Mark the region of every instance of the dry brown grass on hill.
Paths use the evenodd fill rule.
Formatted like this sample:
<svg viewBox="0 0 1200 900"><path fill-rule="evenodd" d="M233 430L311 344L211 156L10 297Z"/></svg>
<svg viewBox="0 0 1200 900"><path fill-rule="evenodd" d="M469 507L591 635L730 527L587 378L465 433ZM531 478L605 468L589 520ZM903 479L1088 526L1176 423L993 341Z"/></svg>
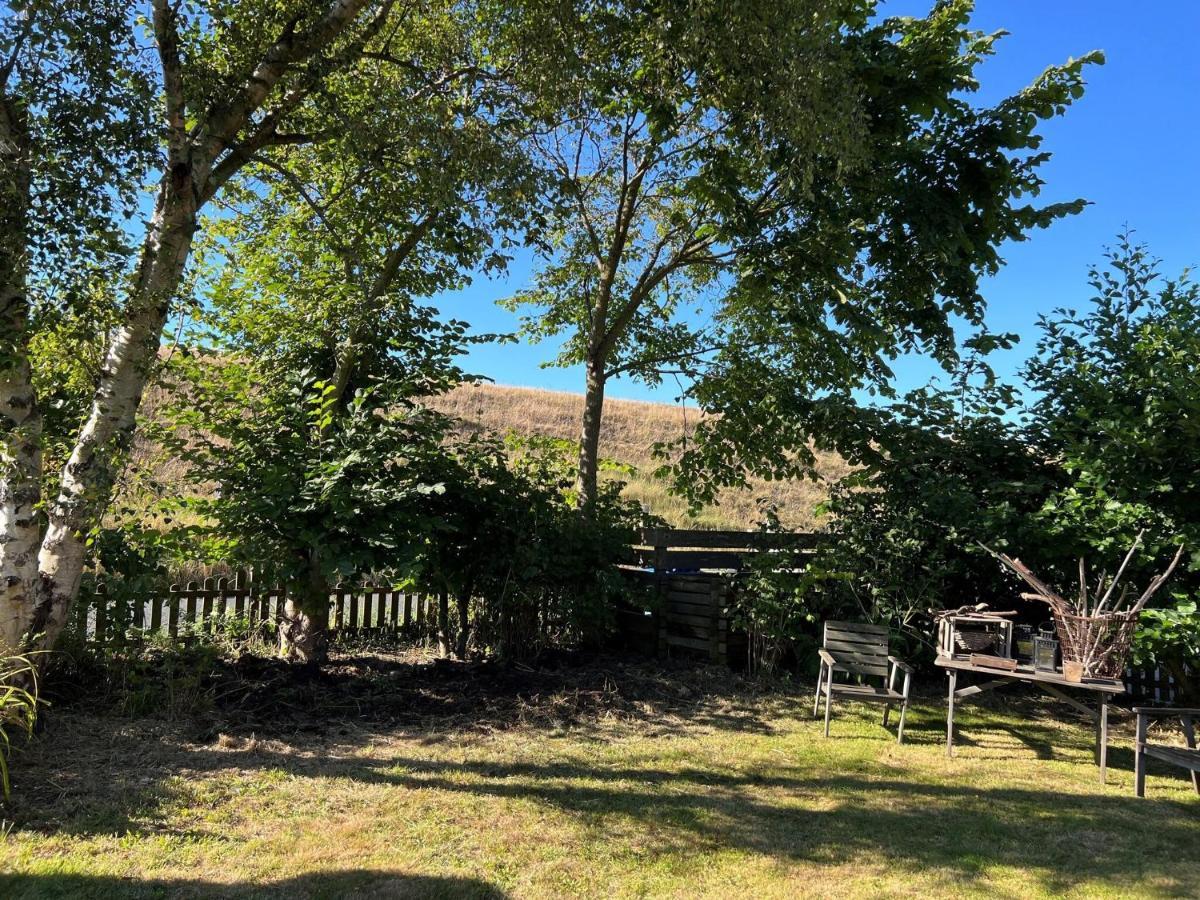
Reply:
<svg viewBox="0 0 1200 900"><path fill-rule="evenodd" d="M764 499L776 504L786 525L804 530L818 525L813 508L828 495L828 483L849 473L849 466L835 454L819 454L818 471L823 480L775 482L756 480L749 490L726 491L721 494L718 505L690 518L685 501L669 494L665 484L652 476L660 463L652 457L653 444L683 437L701 415L696 408L607 398L601 440L601 456L636 468L636 475L627 478L626 495L645 504L648 509L678 527L751 528L758 517L757 500ZM483 384L466 384L432 402L433 406L459 419L467 431L502 434L508 431L577 441L583 401L582 395L531 388Z"/></svg>

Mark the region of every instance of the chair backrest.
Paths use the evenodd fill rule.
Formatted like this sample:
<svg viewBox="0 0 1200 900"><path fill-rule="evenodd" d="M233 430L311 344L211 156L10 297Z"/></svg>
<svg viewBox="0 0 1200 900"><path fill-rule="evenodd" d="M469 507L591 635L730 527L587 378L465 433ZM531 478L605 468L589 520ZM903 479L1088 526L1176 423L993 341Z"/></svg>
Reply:
<svg viewBox="0 0 1200 900"><path fill-rule="evenodd" d="M886 626L855 622L827 621L824 628L824 648L830 651L837 661L834 669L854 674L886 677L888 673L889 633Z"/></svg>

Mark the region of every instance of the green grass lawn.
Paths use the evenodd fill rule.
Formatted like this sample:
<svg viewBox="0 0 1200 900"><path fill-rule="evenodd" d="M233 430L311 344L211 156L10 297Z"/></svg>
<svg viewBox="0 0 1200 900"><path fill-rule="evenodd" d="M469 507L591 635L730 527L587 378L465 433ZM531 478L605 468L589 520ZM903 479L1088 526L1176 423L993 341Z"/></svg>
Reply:
<svg viewBox="0 0 1200 900"><path fill-rule="evenodd" d="M1200 896L1200 804L1183 772L1152 769L1146 801L1133 798L1129 731L1117 730L1107 787L1098 782L1089 728L1062 710L1025 696L962 709L957 756L944 755L944 706L931 695L910 711L908 741L903 747L878 722L879 709L850 705L835 716L832 737L826 741L803 692L758 692L736 684L725 693L698 686L690 703L669 708L631 699L615 714L517 716L504 727L463 727L459 719L385 726L349 718L322 731L263 738L232 718L200 737L176 725L90 714L73 705L54 712L40 741L15 760L16 791L0 845L0 897L216 897L909 896ZM526 698L550 709L580 706L578 688ZM689 674L676 672L680 692L689 693ZM604 674L603 691L621 692Z"/></svg>

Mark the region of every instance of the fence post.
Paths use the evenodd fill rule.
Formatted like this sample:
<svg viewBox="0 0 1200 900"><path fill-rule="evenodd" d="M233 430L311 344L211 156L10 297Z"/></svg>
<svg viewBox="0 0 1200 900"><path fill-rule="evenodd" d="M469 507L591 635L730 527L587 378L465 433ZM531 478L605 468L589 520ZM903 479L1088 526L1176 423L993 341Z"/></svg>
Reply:
<svg viewBox="0 0 1200 900"><path fill-rule="evenodd" d="M653 558L655 589L658 602L658 657L664 657L668 656L667 627L668 622L667 607L667 577L665 572L666 564L667 546L660 544L656 544L653 549Z"/></svg>

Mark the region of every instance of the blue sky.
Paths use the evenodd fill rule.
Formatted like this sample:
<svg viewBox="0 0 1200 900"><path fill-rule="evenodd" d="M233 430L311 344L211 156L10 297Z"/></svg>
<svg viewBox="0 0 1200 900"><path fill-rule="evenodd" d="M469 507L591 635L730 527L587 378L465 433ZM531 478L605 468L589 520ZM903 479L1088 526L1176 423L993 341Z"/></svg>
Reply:
<svg viewBox="0 0 1200 900"><path fill-rule="evenodd" d="M1082 214L1032 234L1029 241L1004 246L1005 268L982 286L989 303L988 323L993 330L1017 332L1024 340L1015 350L993 355L992 362L1002 374L1013 374L1033 346L1037 316L1058 306L1083 304L1089 295L1086 278L1087 265L1100 261L1103 248L1127 225L1164 261L1164 273L1172 275L1200 262L1200 58L1193 47L1200 28L1200 3L1195 0L1156 0L1136 5L1125 0L978 0L973 24L976 29L1009 31L994 57L981 66L979 103L991 103L1024 87L1047 66L1098 48L1106 53L1107 64L1089 69L1087 94L1064 116L1044 125L1045 148L1055 155L1042 171L1046 183L1041 200L1051 202L1082 197L1093 202ZM582 391L582 370L540 367L556 354L553 343L480 346L468 356L467 369L500 383ZM438 299L444 313L470 321L480 331L507 332L517 328L516 316L496 307L494 301L522 286L531 274L529 258L518 258L503 281L479 280L467 289ZM675 402L678 389L671 383L654 390L631 381L611 383L608 396ZM904 389L923 383L938 372L928 361L916 358L897 361L897 384ZM882 4L885 14L923 14L930 3L895 0Z"/></svg>

